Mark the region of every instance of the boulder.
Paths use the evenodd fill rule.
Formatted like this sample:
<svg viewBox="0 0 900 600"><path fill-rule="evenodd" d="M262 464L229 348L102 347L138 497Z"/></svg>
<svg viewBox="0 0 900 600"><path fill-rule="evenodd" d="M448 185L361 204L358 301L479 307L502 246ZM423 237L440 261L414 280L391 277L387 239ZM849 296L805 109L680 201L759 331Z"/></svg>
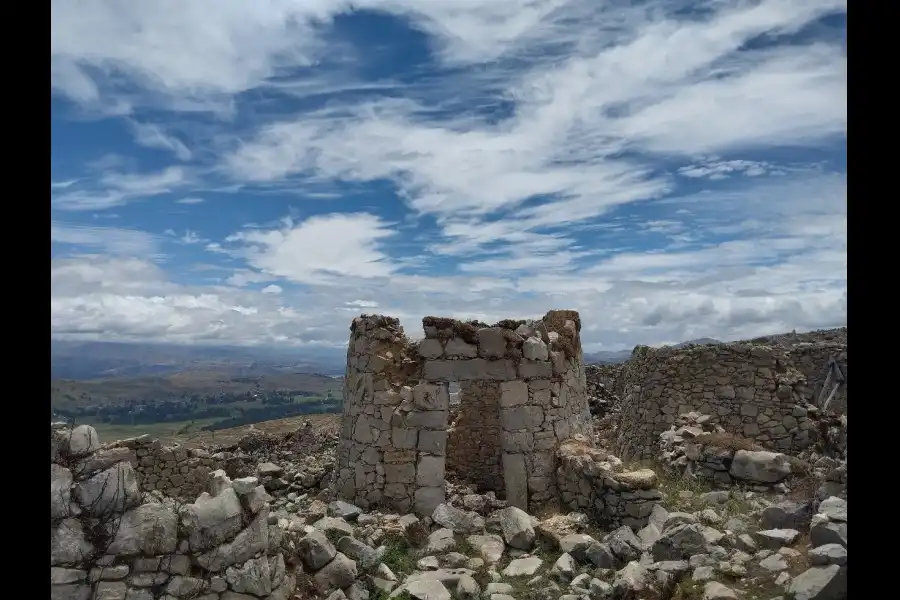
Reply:
<svg viewBox="0 0 900 600"><path fill-rule="evenodd" d="M106 553L121 555L161 555L175 553L178 541L178 518L174 511L166 505L155 503L148 503L126 512L113 530L114 537Z"/></svg>
<svg viewBox="0 0 900 600"><path fill-rule="evenodd" d="M533 547L535 540L535 532L532 517L522 510L514 506L510 506L500 511L500 524L504 539L509 546L523 550L529 550Z"/></svg>
<svg viewBox="0 0 900 600"><path fill-rule="evenodd" d="M733 478L751 482L767 484L777 483L783 480L791 474L791 468L787 458L784 454L767 451L758 451L738 450L734 455L729 472Z"/></svg>
<svg viewBox="0 0 900 600"><path fill-rule="evenodd" d="M88 515L99 516L123 512L127 509L139 504L141 499L139 486L133 466L129 463L121 462L75 485L75 496L79 504Z"/></svg>
<svg viewBox="0 0 900 600"><path fill-rule="evenodd" d="M298 553L305 566L313 571L317 571L333 560L337 553L336 549L328 539L325 534L319 531L313 531L300 540L298 546Z"/></svg>
<svg viewBox="0 0 900 600"><path fill-rule="evenodd" d="M197 499L195 503L184 506L180 511L181 523L187 535L191 550L195 552L202 552L218 546L234 537L242 528L243 512L240 500L234 489L229 487L223 490L215 497L206 492L202 493Z"/></svg>

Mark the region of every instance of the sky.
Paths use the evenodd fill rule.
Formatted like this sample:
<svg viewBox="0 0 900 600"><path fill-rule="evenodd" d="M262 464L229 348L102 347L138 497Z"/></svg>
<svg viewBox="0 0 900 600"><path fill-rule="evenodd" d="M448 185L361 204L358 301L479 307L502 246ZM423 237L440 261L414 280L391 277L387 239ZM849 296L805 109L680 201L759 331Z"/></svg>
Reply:
<svg viewBox="0 0 900 600"><path fill-rule="evenodd" d="M725 340L846 325L846 156L847 110L846 0L730 0L670 1L582 0L134 0L51 0L51 336L62 339L280 346L344 346L355 315L377 313L398 317L411 337L422 337L421 317L431 315L495 322L505 318L538 318L551 309L579 310L585 351L613 350L709 337Z"/></svg>

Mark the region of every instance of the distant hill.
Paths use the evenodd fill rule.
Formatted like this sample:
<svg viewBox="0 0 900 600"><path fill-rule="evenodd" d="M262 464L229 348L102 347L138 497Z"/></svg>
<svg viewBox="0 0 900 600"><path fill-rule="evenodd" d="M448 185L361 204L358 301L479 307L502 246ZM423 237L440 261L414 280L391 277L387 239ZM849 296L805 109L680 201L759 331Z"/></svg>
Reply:
<svg viewBox="0 0 900 600"><path fill-rule="evenodd" d="M584 360L586 364L619 364L625 362L631 355L633 350L621 350L619 351L600 351L592 353L584 353ZM714 344L723 343L712 338L700 338L693 340L685 341L673 346L677 348L685 347L689 345Z"/></svg>
<svg viewBox="0 0 900 600"><path fill-rule="evenodd" d="M176 373L157 376L114 377L91 380L51 380L51 407L70 407L82 405L123 405L182 400L194 396L235 396L271 392L295 392L316 396L328 394L340 394L342 379L315 373L289 373L237 375L230 371L198 370L186 370Z"/></svg>
<svg viewBox="0 0 900 600"><path fill-rule="evenodd" d="M680 348L692 345L717 344L724 343L720 341L712 338L701 338L687 341L676 344L672 347Z"/></svg>
<svg viewBox="0 0 900 600"><path fill-rule="evenodd" d="M263 375L297 372L343 375L346 350L326 348L285 349L207 346L190 346L170 344L94 342L76 342L51 339L51 379L89 380L111 377L162 375L188 370L193 371L209 370L236 376Z"/></svg>

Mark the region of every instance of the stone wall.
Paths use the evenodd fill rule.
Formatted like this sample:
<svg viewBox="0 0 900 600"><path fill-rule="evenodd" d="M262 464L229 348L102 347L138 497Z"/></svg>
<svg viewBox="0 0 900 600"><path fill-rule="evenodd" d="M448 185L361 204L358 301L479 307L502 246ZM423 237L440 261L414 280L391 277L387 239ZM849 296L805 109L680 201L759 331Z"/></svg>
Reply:
<svg viewBox="0 0 900 600"><path fill-rule="evenodd" d="M598 523L614 528L623 525L639 530L647 524L653 508L663 495L655 488L657 479L653 470L621 471L622 462L616 457L594 448L581 435L574 438L563 443L558 450L557 480L562 504L571 510L591 512Z"/></svg>
<svg viewBox="0 0 900 600"><path fill-rule="evenodd" d="M425 338L416 344L407 340L397 319L377 315L357 317L351 327L344 392L343 425L337 460L335 491L343 498L363 506L383 504L402 512L411 510L427 516L444 500L444 470L473 474L484 487L501 485L509 504L525 509L529 501L542 502L555 494L555 450L562 441L575 434L591 434L580 338L580 319L575 311L551 311L540 321L505 321L495 325L430 317L423 319ZM453 447L448 454L449 381L460 382L462 401L449 440ZM492 444L480 444L491 434Z"/></svg>
<svg viewBox="0 0 900 600"><path fill-rule="evenodd" d="M500 402L502 395L501 383L492 381L471 381L461 386L461 396L464 400L448 430L448 451L446 463L447 473L474 484L479 491L499 491L504 489L502 466L502 442L500 418Z"/></svg>
<svg viewBox="0 0 900 600"><path fill-rule="evenodd" d="M181 446L163 446L159 440L147 435L118 441L106 446L102 452L119 453L134 466L140 487L144 491L158 491L168 497L179 499L193 499L207 489L210 472L222 467L207 451L199 448L191 449Z"/></svg>
<svg viewBox="0 0 900 600"><path fill-rule="evenodd" d="M137 477L126 447L102 448L95 429L83 425L70 430L64 425L51 427L51 598L73 600L103 599L142 600L195 598L205 600L235 600L241 598L269 598L275 600L288 599L296 586L294 576L287 571L277 543L270 543L268 495L254 477L230 481L222 470L212 474L208 492L204 492L192 503L180 504L161 495L141 493Z"/></svg>
<svg viewBox="0 0 900 600"><path fill-rule="evenodd" d="M802 423L796 413L806 414L806 405L811 393L805 377L794 365L794 357L787 349L746 343L656 348L638 346L623 369L623 395L617 425L616 452L625 459L655 457L658 447L658 436L675 422L677 415L695 411L708 415L726 431L752 440L766 448L793 453L809 446L814 440L815 430L811 423Z"/></svg>

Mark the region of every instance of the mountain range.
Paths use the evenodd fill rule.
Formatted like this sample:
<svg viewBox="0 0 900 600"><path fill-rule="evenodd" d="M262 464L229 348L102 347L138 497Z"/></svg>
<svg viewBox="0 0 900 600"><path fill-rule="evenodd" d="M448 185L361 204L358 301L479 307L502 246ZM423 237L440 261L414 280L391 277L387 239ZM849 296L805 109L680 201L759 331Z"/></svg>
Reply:
<svg viewBox="0 0 900 600"><path fill-rule="evenodd" d="M224 346L208 346L144 343L78 342L51 339L51 379L91 380L95 379L163 375L187 371L213 371L230 374L236 377L246 376L275 375L283 373L318 373L330 376L343 375L346 350L337 348L267 348Z"/></svg>
<svg viewBox="0 0 900 600"><path fill-rule="evenodd" d="M51 379L88 380L111 378L159 376L187 371L213 371L239 377L274 375L289 373L317 373L330 376L344 375L345 349L324 347L290 348L182 345L149 343L82 342L51 339ZM630 358L631 350L603 351L584 354L585 363L593 364L619 364ZM675 345L679 347L691 344L720 343L712 338L702 338Z"/></svg>

